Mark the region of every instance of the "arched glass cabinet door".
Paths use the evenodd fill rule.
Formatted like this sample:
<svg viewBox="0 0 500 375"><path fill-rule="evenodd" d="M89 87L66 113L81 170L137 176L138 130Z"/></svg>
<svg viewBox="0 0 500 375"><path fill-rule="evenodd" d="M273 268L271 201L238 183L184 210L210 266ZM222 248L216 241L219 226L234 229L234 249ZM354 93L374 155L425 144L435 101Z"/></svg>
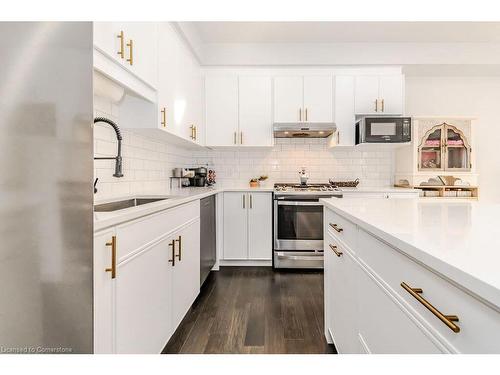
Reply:
<svg viewBox="0 0 500 375"><path fill-rule="evenodd" d="M445 151L445 168L448 170L470 170L471 166L470 159L470 146L466 138L460 130L451 125L445 124L445 141L444 145Z"/></svg>
<svg viewBox="0 0 500 375"><path fill-rule="evenodd" d="M443 153L442 146L443 144L442 139L444 130L442 124L434 127L426 133L419 147L419 170L442 170L443 168L442 157Z"/></svg>

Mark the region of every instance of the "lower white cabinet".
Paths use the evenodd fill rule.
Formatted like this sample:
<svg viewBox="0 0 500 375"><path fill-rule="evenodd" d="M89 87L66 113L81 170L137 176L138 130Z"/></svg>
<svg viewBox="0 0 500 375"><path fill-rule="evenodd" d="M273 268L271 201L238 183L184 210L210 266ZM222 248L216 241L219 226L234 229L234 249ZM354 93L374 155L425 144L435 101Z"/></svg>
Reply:
<svg viewBox="0 0 500 375"><path fill-rule="evenodd" d="M169 219L163 224L166 229L164 233L140 231L141 223L153 219L147 216L131 223L129 229L135 230L134 236L138 238L139 247L122 257L118 257L120 246L126 246L119 234L119 226L96 234L94 240L94 353L160 353L196 298L199 292L200 268L200 233L199 200L170 209L176 211L176 217L172 218L167 211L153 216L154 220Z"/></svg>
<svg viewBox="0 0 500 375"><path fill-rule="evenodd" d="M223 248L224 260L272 260L272 194L269 192L225 192L223 204Z"/></svg>
<svg viewBox="0 0 500 375"><path fill-rule="evenodd" d="M500 327L500 313L482 301L406 255L401 251L377 238L360 226L353 223L349 226L342 223L343 231L338 232L328 224L332 219L348 221L338 212L325 207L324 249L325 255L324 273L325 281L325 337L334 343L339 353L418 354L447 353L500 353L498 334ZM355 227L356 239L346 237L344 232L352 232ZM426 303L432 304L434 310L427 308ZM448 319L456 314L458 321Z"/></svg>

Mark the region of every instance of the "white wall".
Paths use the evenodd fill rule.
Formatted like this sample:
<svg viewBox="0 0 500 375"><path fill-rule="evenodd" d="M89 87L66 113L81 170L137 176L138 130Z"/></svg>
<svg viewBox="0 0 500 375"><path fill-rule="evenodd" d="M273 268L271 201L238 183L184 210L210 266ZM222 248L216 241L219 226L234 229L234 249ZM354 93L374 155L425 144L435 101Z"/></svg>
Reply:
<svg viewBox="0 0 500 375"><path fill-rule="evenodd" d="M362 151L353 147L328 149L326 139L277 139L276 144L272 149L264 150L239 150L217 151L208 150L196 153L196 162L201 165L207 164L216 171L218 186L247 186L250 179L265 175L269 177L267 183L269 187L275 182L299 182L298 172L301 167L305 167L310 177L310 182L328 182L329 177L340 180L351 180L357 178L361 181L359 186L371 187L391 186L393 179L393 150L378 150Z"/></svg>
<svg viewBox="0 0 500 375"><path fill-rule="evenodd" d="M474 131L474 138L477 166L479 175L480 201L495 202L500 203L500 122L499 118L500 98L500 77L406 77L406 113L413 116L422 115L448 115L471 116L478 117Z"/></svg>

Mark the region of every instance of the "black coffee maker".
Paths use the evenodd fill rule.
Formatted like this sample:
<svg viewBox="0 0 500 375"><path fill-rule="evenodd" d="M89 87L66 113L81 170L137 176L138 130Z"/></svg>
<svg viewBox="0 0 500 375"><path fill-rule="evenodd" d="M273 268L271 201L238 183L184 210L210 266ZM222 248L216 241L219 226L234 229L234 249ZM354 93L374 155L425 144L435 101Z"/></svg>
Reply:
<svg viewBox="0 0 500 375"><path fill-rule="evenodd" d="M206 186L207 178L207 168L203 167L198 167L200 168L193 168L194 174L195 174L193 178L189 178L190 184L190 186L201 187L202 187Z"/></svg>

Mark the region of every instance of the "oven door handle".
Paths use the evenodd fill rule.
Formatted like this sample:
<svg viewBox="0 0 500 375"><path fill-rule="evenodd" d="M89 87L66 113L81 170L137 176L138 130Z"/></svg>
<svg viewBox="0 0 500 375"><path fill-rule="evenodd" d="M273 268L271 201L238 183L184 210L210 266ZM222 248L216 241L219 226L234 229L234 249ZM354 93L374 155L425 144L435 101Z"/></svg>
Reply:
<svg viewBox="0 0 500 375"><path fill-rule="evenodd" d="M309 256L305 255L285 255L282 253L278 252L276 256L280 259L297 260L318 260L318 259L323 257L323 253L319 253L322 255Z"/></svg>
<svg viewBox="0 0 500 375"><path fill-rule="evenodd" d="M277 201L277 204L280 205L299 206L316 206L321 207L324 205L323 204L319 202L301 201Z"/></svg>

